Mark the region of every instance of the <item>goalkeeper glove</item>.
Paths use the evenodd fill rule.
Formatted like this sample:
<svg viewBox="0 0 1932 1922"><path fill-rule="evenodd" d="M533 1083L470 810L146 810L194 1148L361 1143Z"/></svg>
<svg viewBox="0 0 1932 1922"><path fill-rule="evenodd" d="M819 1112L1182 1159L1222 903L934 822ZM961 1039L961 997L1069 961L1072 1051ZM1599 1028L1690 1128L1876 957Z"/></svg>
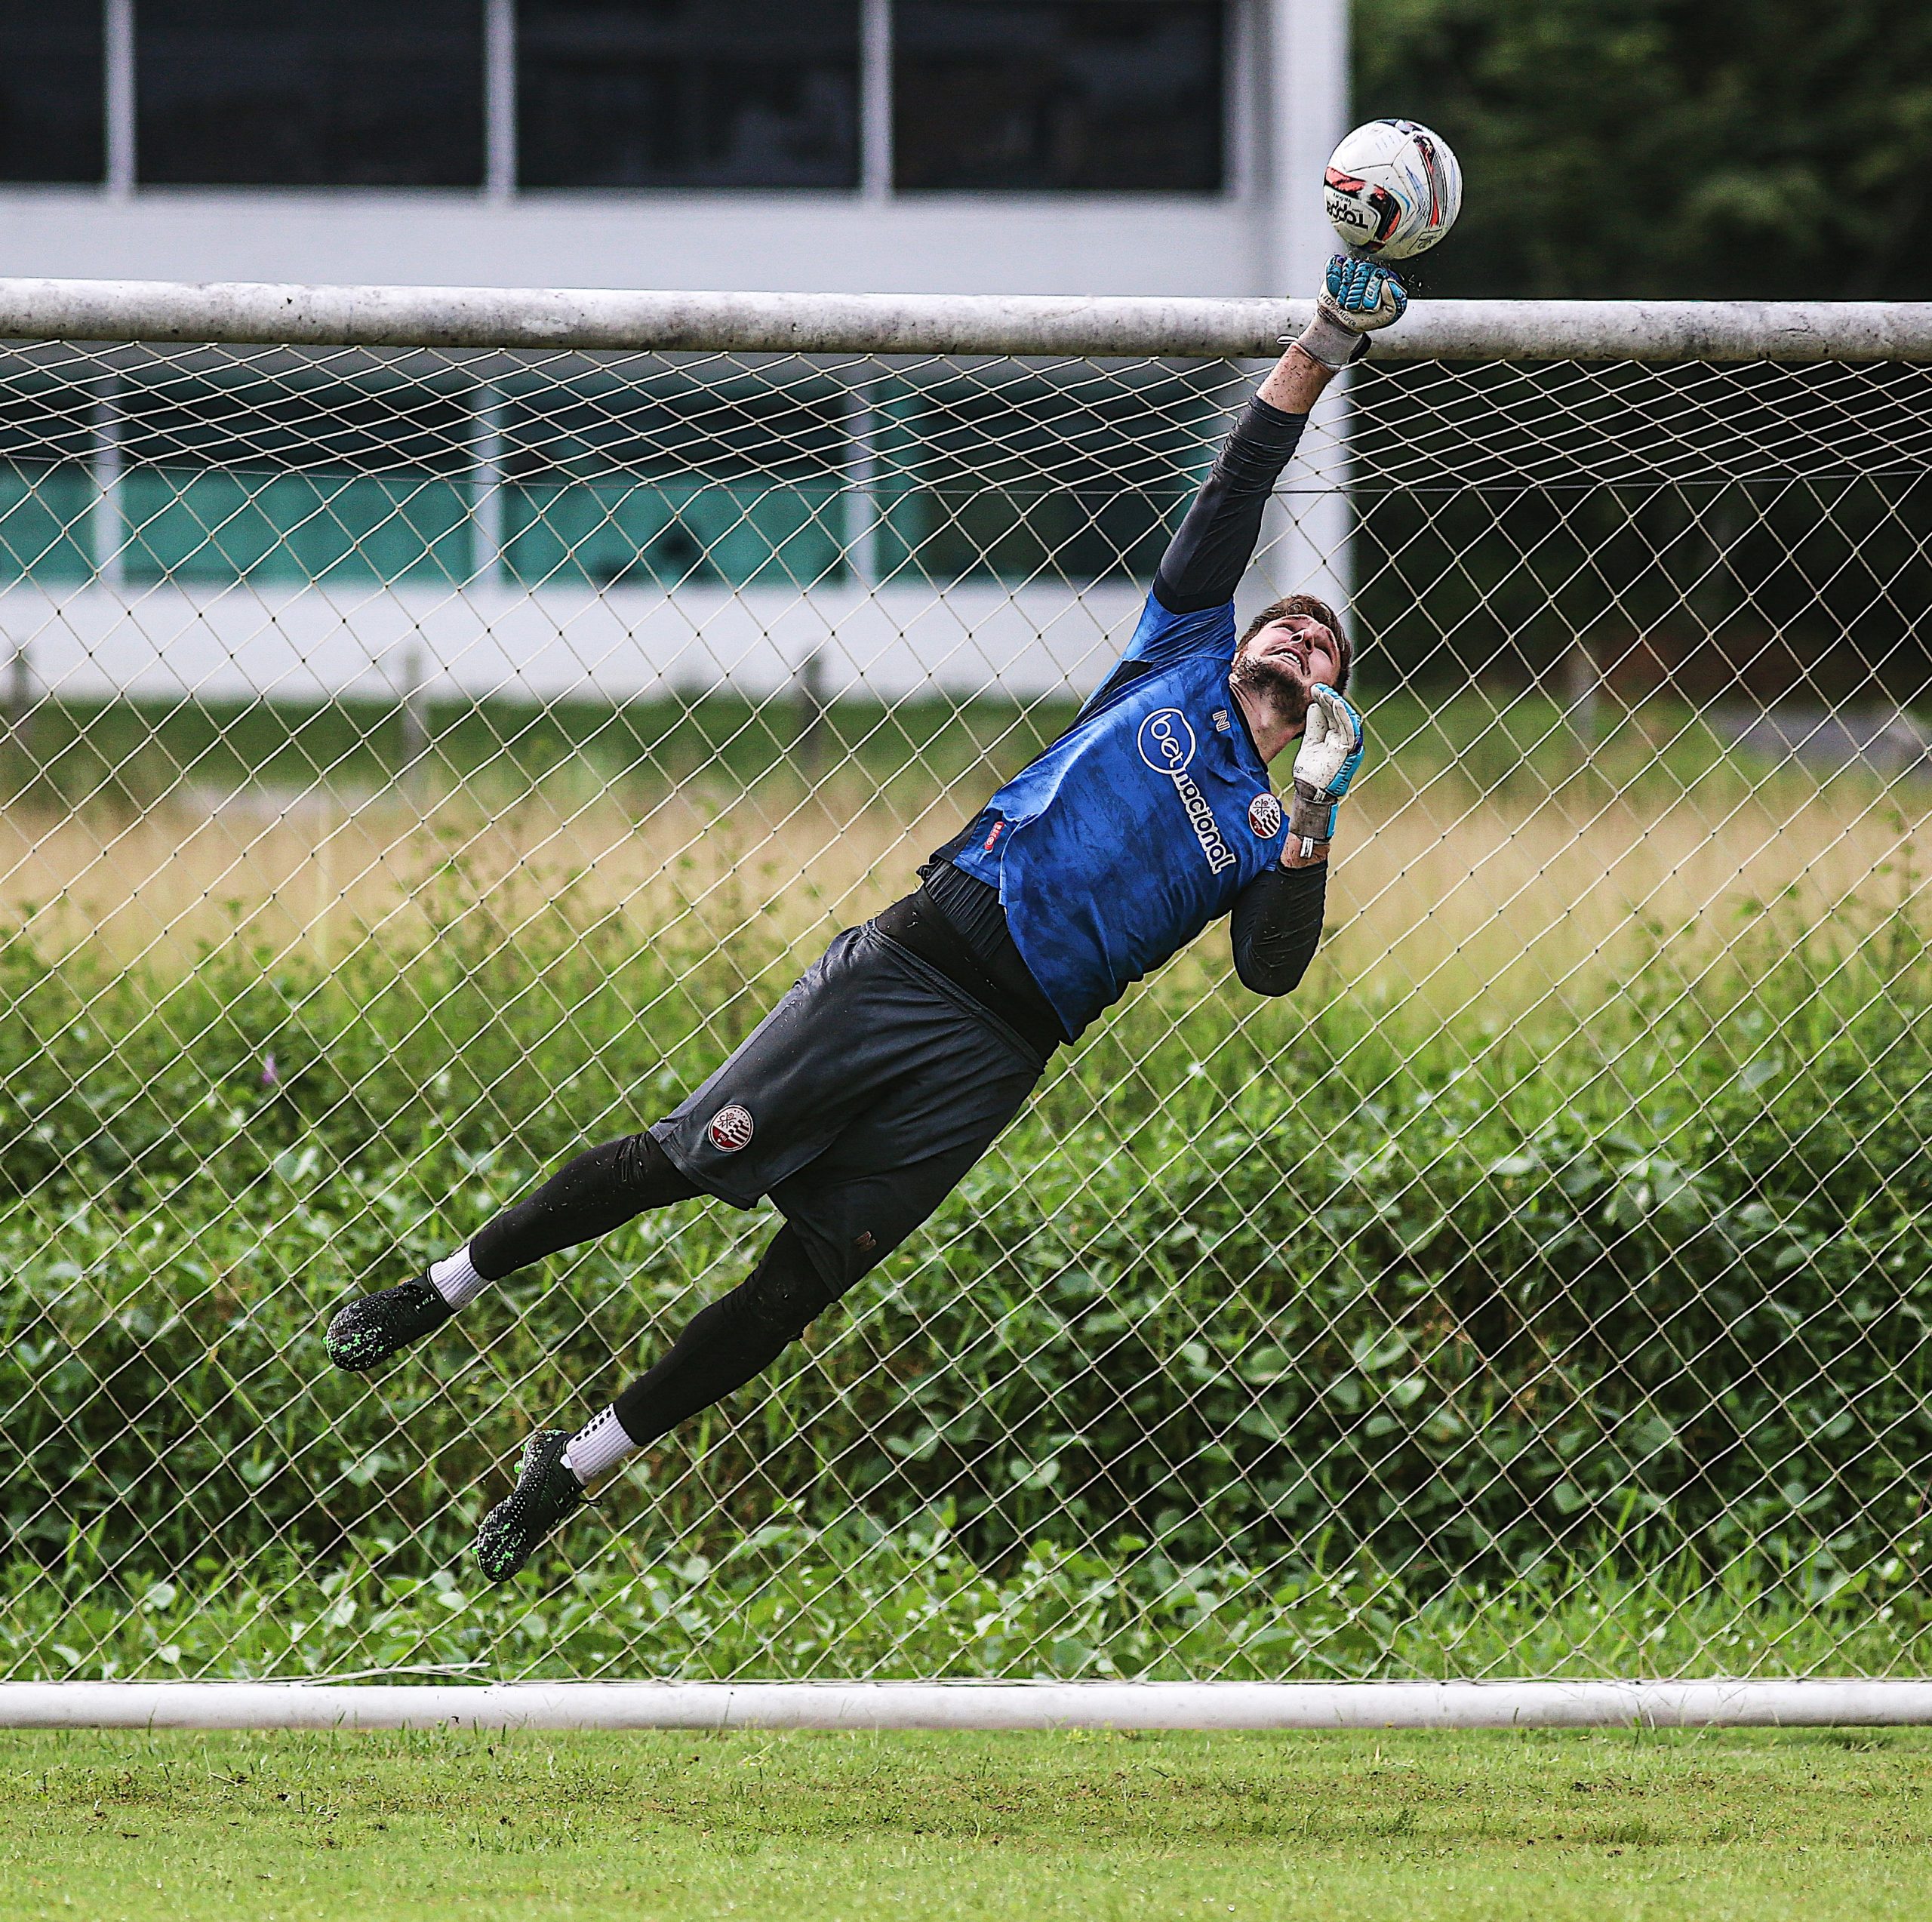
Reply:
<svg viewBox="0 0 1932 1922"><path fill-rule="evenodd" d="M1293 765L1293 798L1290 820L1291 838L1300 838L1303 857L1312 854L1314 844L1332 839L1337 810L1361 761L1365 740L1361 717L1342 695L1324 684L1312 687L1303 740Z"/></svg>
<svg viewBox="0 0 1932 1922"><path fill-rule="evenodd" d="M1375 260L1335 255L1328 264L1324 289L1318 297L1316 316L1296 343L1321 364L1339 371L1366 349L1367 334L1399 319L1405 312L1408 297L1399 279L1389 266Z"/></svg>

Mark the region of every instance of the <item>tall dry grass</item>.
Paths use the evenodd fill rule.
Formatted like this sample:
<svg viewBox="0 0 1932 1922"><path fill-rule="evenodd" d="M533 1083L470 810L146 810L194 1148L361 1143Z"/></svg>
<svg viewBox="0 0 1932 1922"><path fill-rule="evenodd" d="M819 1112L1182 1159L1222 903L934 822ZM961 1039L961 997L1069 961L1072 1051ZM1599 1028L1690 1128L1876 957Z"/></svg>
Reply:
<svg viewBox="0 0 1932 1922"><path fill-rule="evenodd" d="M43 953L85 948L117 964L180 970L212 945L238 941L269 959L298 954L331 964L368 945L404 955L452 917L488 916L512 936L566 906L577 924L614 921L629 939L698 952L745 938L802 952L908 888L918 862L979 804L980 780L912 799L837 776L811 791L780 774L744 792L698 781L647 801L626 801L598 784L549 784L498 807L457 792L423 808L395 794L351 807L322 795L245 795L210 809L168 801L136 818L0 812L0 913L31 928ZM1470 1015L1510 1020L1543 1005L1577 1012L1599 1003L1636 967L1693 973L1723 951L1766 903L1786 903L1796 924L1823 924L1840 910L1924 907L1916 855L1932 807L1925 789L1781 778L1702 790L1611 791L1581 780L1539 792L1481 795L1451 776L1407 786L1387 781L1349 808L1332 884L1324 966L1342 989L1441 1023Z"/></svg>

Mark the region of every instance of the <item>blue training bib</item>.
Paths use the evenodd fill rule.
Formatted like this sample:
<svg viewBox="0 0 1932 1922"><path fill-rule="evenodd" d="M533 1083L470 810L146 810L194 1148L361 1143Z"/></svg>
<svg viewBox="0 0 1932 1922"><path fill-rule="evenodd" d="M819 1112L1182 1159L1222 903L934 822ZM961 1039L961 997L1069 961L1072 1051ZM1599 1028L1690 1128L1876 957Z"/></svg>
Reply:
<svg viewBox="0 0 1932 1922"><path fill-rule="evenodd" d="M1150 596L1134 641L1121 664L1065 735L995 795L968 844L951 858L963 871L997 887L1018 952L1071 1036L1231 908L1241 887L1281 858L1286 820L1227 681L1236 636L1232 604L1189 615L1173 615Z"/></svg>

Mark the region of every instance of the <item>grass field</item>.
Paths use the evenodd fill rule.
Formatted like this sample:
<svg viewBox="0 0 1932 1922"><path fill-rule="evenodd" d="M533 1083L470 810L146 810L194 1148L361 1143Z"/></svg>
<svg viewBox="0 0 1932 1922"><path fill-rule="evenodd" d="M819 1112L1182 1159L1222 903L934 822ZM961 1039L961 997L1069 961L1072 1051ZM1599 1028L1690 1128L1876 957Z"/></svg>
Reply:
<svg viewBox="0 0 1932 1922"><path fill-rule="evenodd" d="M12 1736L0 1738L0 1917L155 1922L189 1915L316 1921L392 1916L473 1921L620 1916L640 1922L866 1922L866 1918L1235 1917L1242 1922L1656 1918L1664 1922L1730 1922L1790 1914L1817 1922L1932 1915L1932 1738L1925 1732L1657 1734L1634 1732L1462 1735L927 1736L627 1734L619 1737Z"/></svg>

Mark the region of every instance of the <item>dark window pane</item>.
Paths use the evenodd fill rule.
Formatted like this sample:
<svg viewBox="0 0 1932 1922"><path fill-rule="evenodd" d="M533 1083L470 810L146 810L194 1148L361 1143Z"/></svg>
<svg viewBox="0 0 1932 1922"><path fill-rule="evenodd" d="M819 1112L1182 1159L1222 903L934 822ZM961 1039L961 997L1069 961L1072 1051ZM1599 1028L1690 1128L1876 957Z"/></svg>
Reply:
<svg viewBox="0 0 1932 1922"><path fill-rule="evenodd" d="M82 0L0 0L0 44L6 57L0 63L0 179L12 182L98 182L104 171L103 61L102 8Z"/></svg>
<svg viewBox="0 0 1932 1922"><path fill-rule="evenodd" d="M1097 374L1052 384L1017 369L992 371L974 383L890 393L881 399L877 489L882 507L885 570L934 582L988 576L1012 581L1149 577L1195 480L1201 451L1218 429L1198 380L1155 373L1125 389L1113 377Z"/></svg>
<svg viewBox="0 0 1932 1922"><path fill-rule="evenodd" d="M140 0L137 9L139 176L149 183L297 186L478 186L483 172L483 58L481 0Z"/></svg>
<svg viewBox="0 0 1932 1922"><path fill-rule="evenodd" d="M1223 183L1222 0L898 0L894 14L894 152L897 185L905 189L1213 191Z"/></svg>
<svg viewBox="0 0 1932 1922"><path fill-rule="evenodd" d="M518 174L523 186L854 186L857 182L858 0L521 0L518 8Z"/></svg>
<svg viewBox="0 0 1932 1922"><path fill-rule="evenodd" d="M506 560L513 578L532 582L577 580L670 587L694 581L804 586L841 576L846 397L812 376L704 386L672 374L632 383L535 388L510 395L505 423L505 472L510 483Z"/></svg>
<svg viewBox="0 0 1932 1922"><path fill-rule="evenodd" d="M546 384L513 392L504 431L506 471L515 480L599 480L611 477L694 477L706 483L792 484L836 479L847 459L844 395L819 376L781 370L775 377L701 384L681 371L632 376L620 383L587 381L565 387Z"/></svg>
<svg viewBox="0 0 1932 1922"><path fill-rule="evenodd" d="M125 567L134 580L223 581L245 577L293 582L334 577L454 580L467 575L471 557L468 492L462 480L472 462L471 420L463 397L412 382L357 383L241 377L224 383L171 375L122 390L121 446L127 465L121 503L131 534Z"/></svg>

